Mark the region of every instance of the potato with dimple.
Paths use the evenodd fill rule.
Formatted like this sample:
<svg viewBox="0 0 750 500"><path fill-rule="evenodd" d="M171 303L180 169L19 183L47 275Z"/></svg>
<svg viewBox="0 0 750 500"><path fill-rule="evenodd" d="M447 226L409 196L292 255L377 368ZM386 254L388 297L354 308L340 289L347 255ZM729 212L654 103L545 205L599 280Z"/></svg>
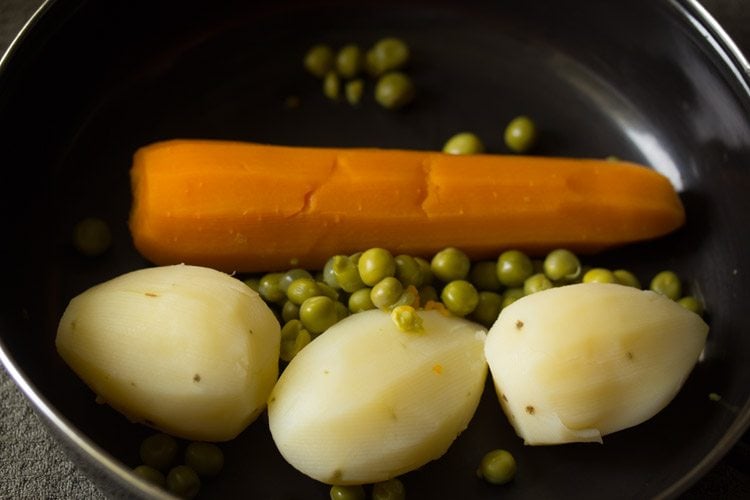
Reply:
<svg viewBox="0 0 750 500"><path fill-rule="evenodd" d="M639 424L662 410L676 395L695 364L705 344L708 327L701 317L662 295L617 284L585 283L550 289L527 296L506 307L488 333L485 353L501 405L517 433L529 445L592 441L601 442L604 435Z"/></svg>
<svg viewBox="0 0 750 500"><path fill-rule="evenodd" d="M134 421L141 422L178 437L203 441L222 441L234 438L263 411L268 396L278 377L280 330L278 321L259 295L242 282L224 273L203 267L176 265L144 269L125 274L87 290L71 300L60 321L56 341L58 352L66 362L97 395L98 399L110 405Z"/></svg>
<svg viewBox="0 0 750 500"><path fill-rule="evenodd" d="M418 311L422 324L403 332L389 314L380 310L371 310L352 315L333 326L301 350L283 372L269 399L268 412L271 433L280 452L291 465L314 479L331 484L363 484L386 480L417 468L443 455L472 418L483 390L487 372L483 349L486 330L479 325L435 311Z"/></svg>

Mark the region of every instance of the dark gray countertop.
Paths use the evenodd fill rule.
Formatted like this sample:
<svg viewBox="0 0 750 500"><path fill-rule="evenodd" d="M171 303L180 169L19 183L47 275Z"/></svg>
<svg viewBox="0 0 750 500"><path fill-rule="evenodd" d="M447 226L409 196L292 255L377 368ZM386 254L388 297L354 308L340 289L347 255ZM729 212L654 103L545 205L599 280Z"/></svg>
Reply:
<svg viewBox="0 0 750 500"><path fill-rule="evenodd" d="M4 369L0 367L0 498L95 499L104 497L67 457L47 433L45 428ZM738 444L713 470L684 496L689 499L710 498L750 498L750 446L747 439ZM703 0L703 5L715 17L746 55L750 56L750 0ZM4 51L15 35L42 2L41 0L0 0L0 54Z"/></svg>

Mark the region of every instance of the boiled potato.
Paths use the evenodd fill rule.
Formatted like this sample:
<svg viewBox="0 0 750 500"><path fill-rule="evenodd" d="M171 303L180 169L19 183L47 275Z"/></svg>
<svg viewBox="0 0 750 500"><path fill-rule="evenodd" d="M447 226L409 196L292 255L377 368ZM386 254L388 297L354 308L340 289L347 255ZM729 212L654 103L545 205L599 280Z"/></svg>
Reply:
<svg viewBox="0 0 750 500"><path fill-rule="evenodd" d="M401 331L389 314L379 310L371 310L350 316L333 326L300 351L283 372L269 399L268 414L271 433L280 452L291 465L310 477L329 484L362 484L385 480L417 468L443 455L458 435L466 428L476 409L484 387L487 371L483 348L486 331L479 325L435 311L420 311L423 331Z"/></svg>
<svg viewBox="0 0 750 500"><path fill-rule="evenodd" d="M501 405L517 433L529 445L592 441L601 442L604 435L639 424L655 415L672 400L693 368L705 344L709 326L698 316L658 293L615 284L587 283L554 288L526 296L504 309L488 334L485 353Z"/></svg>
<svg viewBox="0 0 750 500"><path fill-rule="evenodd" d="M207 268L183 265L143 269L125 274L89 289L71 300L59 323L56 344L59 354L99 398L134 421L141 422L176 436L194 440L219 441L232 439L259 415L278 376L280 329L278 322L260 296L242 282L226 274Z"/></svg>

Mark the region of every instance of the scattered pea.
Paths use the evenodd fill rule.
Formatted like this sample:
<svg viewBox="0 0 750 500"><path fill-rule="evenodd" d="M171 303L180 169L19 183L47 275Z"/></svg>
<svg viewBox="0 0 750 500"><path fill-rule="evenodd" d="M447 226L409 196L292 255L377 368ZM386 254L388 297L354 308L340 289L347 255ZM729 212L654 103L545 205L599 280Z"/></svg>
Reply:
<svg viewBox="0 0 750 500"><path fill-rule="evenodd" d="M279 286L285 294L287 292L290 284L295 280L301 278L307 278L312 279L313 277L309 271L302 269L298 268L294 268L289 270L282 274L279 280Z"/></svg>
<svg viewBox="0 0 750 500"><path fill-rule="evenodd" d="M82 220L75 225L73 233L73 244L79 252L89 257L95 257L104 253L110 246L112 242L112 237L110 229L107 223L101 219L94 217L89 217Z"/></svg>
<svg viewBox="0 0 750 500"><path fill-rule="evenodd" d="M372 500L404 500L406 496L405 488L402 481L397 478L393 478L386 481L375 483L372 488L372 494L371 496Z"/></svg>
<svg viewBox="0 0 750 500"><path fill-rule="evenodd" d="M499 293L490 291L480 291L478 294L478 303L469 318L488 328L492 326L497 319L502 308L503 298Z"/></svg>
<svg viewBox="0 0 750 500"><path fill-rule="evenodd" d="M586 272L583 276L583 283L617 283L617 280L615 276L610 270L603 268L592 268Z"/></svg>
<svg viewBox="0 0 750 500"><path fill-rule="evenodd" d="M449 154L459 155L476 154L484 153L485 149L483 143L476 134L469 132L461 132L448 139L444 145L442 151Z"/></svg>
<svg viewBox="0 0 750 500"><path fill-rule="evenodd" d="M666 296L673 300L676 300L680 298L682 294L682 285L678 276L672 271L662 271L654 276L650 284L650 290L657 292Z"/></svg>
<svg viewBox="0 0 750 500"><path fill-rule="evenodd" d="M501 289L502 285L499 280L497 273L497 264L493 261L479 261L470 268L469 280L479 291L497 291Z"/></svg>
<svg viewBox="0 0 750 500"><path fill-rule="evenodd" d="M423 281L422 274L422 270L416 259L408 255L401 254L396 256L394 259L395 263L395 277L405 286L412 285L416 287L420 287Z"/></svg>
<svg viewBox="0 0 750 500"><path fill-rule="evenodd" d="M375 86L375 98L376 102L385 108L394 110L404 107L412 101L415 95L415 87L410 77L403 73L395 71L381 76L378 80Z"/></svg>
<svg viewBox="0 0 750 500"><path fill-rule="evenodd" d="M432 284L433 278L430 262L422 257L413 257L419 266L420 270L420 274L422 278L422 285L428 285Z"/></svg>
<svg viewBox="0 0 750 500"><path fill-rule="evenodd" d="M300 306L289 300L288 300L282 305L281 316L282 320L286 323L294 319L299 319L299 314Z"/></svg>
<svg viewBox="0 0 750 500"><path fill-rule="evenodd" d="M301 321L296 319L286 322L281 330L280 351L280 357L283 361L288 362L303 348L312 340L311 334L304 327Z"/></svg>
<svg viewBox="0 0 750 500"><path fill-rule="evenodd" d="M340 288L349 293L351 293L365 286L358 270L358 262L355 262L354 258L343 255L333 256L332 269L332 273L336 282Z"/></svg>
<svg viewBox="0 0 750 500"><path fill-rule="evenodd" d="M258 288L258 292L266 302L281 304L287 299L286 294L281 287L281 279L284 274L275 272L273 273L267 273L260 278Z"/></svg>
<svg viewBox="0 0 750 500"><path fill-rule="evenodd" d="M641 289L641 284L637 277L631 272L623 269L619 269L612 272L617 283L627 286L635 287L635 288Z"/></svg>
<svg viewBox="0 0 750 500"><path fill-rule="evenodd" d="M339 320L338 313L334 300L325 296L314 296L307 299L301 304L299 314L302 325L313 335L319 335Z"/></svg>
<svg viewBox="0 0 750 500"><path fill-rule="evenodd" d="M164 474L159 470L151 466L147 465L139 465L133 469L133 472L141 478L148 482L163 488L166 486L166 479Z"/></svg>
<svg viewBox="0 0 750 500"><path fill-rule="evenodd" d="M355 313L373 309L376 309L371 299L371 288L365 287L353 292L348 299L348 307L351 313Z"/></svg>
<svg viewBox="0 0 750 500"><path fill-rule="evenodd" d="M570 281L578 279L581 274L581 265L577 256L572 252L566 249L556 249L549 253L546 257L543 263L543 270L545 275L552 281Z"/></svg>
<svg viewBox="0 0 750 500"><path fill-rule="evenodd" d="M469 274L471 263L469 257L462 251L454 247L448 247L435 254L431 261L431 270L433 275L444 282L449 282L455 280L465 280Z"/></svg>
<svg viewBox="0 0 750 500"><path fill-rule="evenodd" d="M553 287L553 285L549 278L543 273L536 273L529 277L524 281L523 289L525 295L529 295L537 292L549 289Z"/></svg>
<svg viewBox="0 0 750 500"><path fill-rule="evenodd" d="M323 80L323 92L325 96L332 100L337 100L339 97L341 84L340 79L337 73L333 71L329 71L325 76Z"/></svg>
<svg viewBox="0 0 750 500"><path fill-rule="evenodd" d="M498 449L489 452L483 456L477 474L486 481L493 484L504 484L510 482L514 477L516 473L517 467L515 460L511 453L505 450Z"/></svg>
<svg viewBox="0 0 750 500"><path fill-rule="evenodd" d="M435 301L435 302L439 301L439 297L435 288L431 285L427 285L420 288L419 291L420 303L423 305L430 301Z"/></svg>
<svg viewBox="0 0 750 500"><path fill-rule="evenodd" d="M497 273L499 281L507 287L519 287L523 285L525 280L534 273L534 268L530 258L522 252L517 250L509 250L504 252L498 257L497 266Z"/></svg>
<svg viewBox="0 0 750 500"><path fill-rule="evenodd" d="M248 278L244 280L244 282L247 286L256 292L259 292L259 286L260 280L257 278Z"/></svg>
<svg viewBox="0 0 750 500"><path fill-rule="evenodd" d="M394 276L396 273L396 262L392 254L388 250L381 248L372 248L363 252L358 261L357 266L360 277L365 284L369 286L373 286L385 278Z"/></svg>
<svg viewBox="0 0 750 500"><path fill-rule="evenodd" d="M345 84L345 96L348 103L354 106L359 104L362 98L364 91L364 83L362 79L355 79L350 81Z"/></svg>
<svg viewBox="0 0 750 500"><path fill-rule="evenodd" d="M201 486L201 482L199 476L193 469L186 465L178 465L170 470L166 478L167 490L181 498L188 499L196 498Z"/></svg>
<svg viewBox="0 0 750 500"><path fill-rule="evenodd" d="M341 77L348 79L354 78L361 71L364 61L364 57L359 46L355 44L347 44L338 51L335 62L336 69Z"/></svg>
<svg viewBox="0 0 750 500"><path fill-rule="evenodd" d="M168 469L174 462L177 456L178 450L178 443L173 437L163 433L156 433L144 439L141 444L139 452L141 460L144 464L159 470L164 471Z"/></svg>
<svg viewBox="0 0 750 500"><path fill-rule="evenodd" d="M464 280L454 280L445 285L441 293L441 299L447 309L452 313L458 316L465 316L474 311L479 301L479 294L472 284Z"/></svg>
<svg viewBox="0 0 750 500"><path fill-rule="evenodd" d="M321 289L313 278L298 278L291 282L288 287L286 293L287 299L297 305L301 305L309 298L322 295Z"/></svg>
<svg viewBox="0 0 750 500"><path fill-rule="evenodd" d="M330 46L323 44L317 44L309 49L304 58L304 66L314 77L323 78L327 73L333 69L334 63L334 53Z"/></svg>
<svg viewBox="0 0 750 500"><path fill-rule="evenodd" d="M185 449L185 464L195 471L199 476L210 477L216 476L222 470L224 463L224 455L221 449L215 444L207 442L190 442Z"/></svg>
<svg viewBox="0 0 750 500"><path fill-rule="evenodd" d="M330 488L330 500L365 500L366 497L364 489L361 485L335 485Z"/></svg>
<svg viewBox="0 0 750 500"><path fill-rule="evenodd" d="M512 151L518 153L524 153L529 151L535 144L537 135L536 126L530 118L522 115L515 118L508 124L505 130L504 138L506 146Z"/></svg>
<svg viewBox="0 0 750 500"><path fill-rule="evenodd" d="M410 50L407 44L400 39L393 37L388 37L377 41L371 49L367 51L365 63L369 73L373 76L379 76L384 74L389 71L400 69L406 65L410 56Z"/></svg>
<svg viewBox="0 0 750 500"><path fill-rule="evenodd" d="M700 301L696 297L692 296L685 296L677 300L680 305L693 312L699 315L703 315L703 307Z"/></svg>
<svg viewBox="0 0 750 500"><path fill-rule="evenodd" d="M386 277L372 287L370 296L373 304L380 309L387 310L399 300L403 292L403 285L394 277Z"/></svg>
<svg viewBox="0 0 750 500"><path fill-rule="evenodd" d="M503 293L502 309L508 306L517 300L525 296L525 293L523 287L512 287L506 289Z"/></svg>

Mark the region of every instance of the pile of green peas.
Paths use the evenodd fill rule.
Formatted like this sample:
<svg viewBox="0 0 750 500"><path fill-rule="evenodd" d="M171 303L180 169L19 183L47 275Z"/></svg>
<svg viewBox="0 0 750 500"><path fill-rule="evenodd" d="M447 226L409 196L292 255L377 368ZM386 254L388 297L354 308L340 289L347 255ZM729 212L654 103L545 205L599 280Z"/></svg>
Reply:
<svg viewBox="0 0 750 500"><path fill-rule="evenodd" d="M343 92L346 101L352 105L358 105L362 98L365 86L364 74L375 80L374 100L386 109L399 109L413 100L415 93L415 87L410 77L403 70L410 58L410 49L403 40L391 36L378 40L367 52L355 43L347 44L335 51L329 44L316 44L308 50L303 60L304 67L310 74L322 80L323 94L331 100L338 100Z"/></svg>
<svg viewBox="0 0 750 500"><path fill-rule="evenodd" d="M490 328L503 308L524 296L554 287L575 283L603 282L614 283L642 288L639 279L629 270L584 266L573 252L562 248L551 251L542 259L534 259L520 250L512 249L502 252L496 259L471 261L465 252L455 247L447 247L434 254L430 259L402 254L395 255L386 249L375 247L350 255L335 255L328 259L323 269L315 273L298 268L245 279L245 283L257 291L276 313L281 323L281 359L287 363L309 342L348 315L372 309L379 309L389 312L400 306L428 309L438 309L476 322ZM666 270L655 275L649 283L649 289L665 295L698 314L702 314L702 303L693 295L684 295L682 281L673 271Z"/></svg>
<svg viewBox="0 0 750 500"><path fill-rule="evenodd" d="M167 434L161 433L154 433L143 440L140 446L139 453L142 464L134 468L134 473L143 479L168 491L181 498L191 499L196 497L201 487L201 481L218 475L224 464L224 456L222 451L216 444L205 442L188 442L184 448L182 455L182 461L179 460L181 447L177 439Z"/></svg>
<svg viewBox="0 0 750 500"><path fill-rule="evenodd" d="M370 497L373 500L404 500L406 496L405 488L401 480L397 478L393 478L388 480L379 482L372 485ZM364 485L335 485L330 488L330 500L364 500L368 497Z"/></svg>

